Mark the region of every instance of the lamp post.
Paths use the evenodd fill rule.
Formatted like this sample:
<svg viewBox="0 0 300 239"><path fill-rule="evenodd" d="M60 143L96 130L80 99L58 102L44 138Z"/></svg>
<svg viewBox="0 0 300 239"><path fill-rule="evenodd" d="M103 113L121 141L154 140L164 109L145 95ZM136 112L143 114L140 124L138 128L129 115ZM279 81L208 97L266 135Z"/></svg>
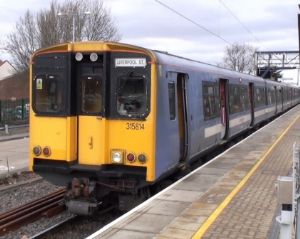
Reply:
<svg viewBox="0 0 300 239"><path fill-rule="evenodd" d="M66 16L71 15L72 17L72 42L76 41L75 40L75 15L77 14L73 13L66 13L60 12L56 15L61 16ZM82 14L89 15L90 13L90 11L87 11Z"/></svg>

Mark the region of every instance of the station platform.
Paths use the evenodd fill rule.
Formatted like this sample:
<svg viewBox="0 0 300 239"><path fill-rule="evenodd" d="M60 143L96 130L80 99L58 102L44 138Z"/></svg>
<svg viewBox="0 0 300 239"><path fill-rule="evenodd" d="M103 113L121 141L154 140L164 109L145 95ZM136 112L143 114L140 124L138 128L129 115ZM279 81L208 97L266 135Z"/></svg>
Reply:
<svg viewBox="0 0 300 239"><path fill-rule="evenodd" d="M274 238L274 232L275 218L278 214L277 192L275 186L278 176L286 176L291 172L292 164L293 143L299 141L300 131L300 105L292 109L245 139L204 165L200 167L161 192L87 238L99 238L103 239L110 238L118 239L133 238L181 239L192 238L237 238L242 239L263 238Z"/></svg>

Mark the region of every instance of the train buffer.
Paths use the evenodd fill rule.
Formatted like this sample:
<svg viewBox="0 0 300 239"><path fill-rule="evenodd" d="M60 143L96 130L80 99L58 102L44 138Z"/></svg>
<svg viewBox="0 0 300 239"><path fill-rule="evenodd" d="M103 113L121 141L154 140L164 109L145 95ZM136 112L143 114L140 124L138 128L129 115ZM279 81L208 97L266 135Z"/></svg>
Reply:
<svg viewBox="0 0 300 239"><path fill-rule="evenodd" d="M293 143L299 141L300 129L300 106L296 106L289 111L212 160L194 171L169 187L108 225L96 232L88 238L155 238L159 239L178 238L223 238L278 238L279 224L275 221L278 214L279 204L275 186L278 176L287 176L291 173L293 156Z"/></svg>

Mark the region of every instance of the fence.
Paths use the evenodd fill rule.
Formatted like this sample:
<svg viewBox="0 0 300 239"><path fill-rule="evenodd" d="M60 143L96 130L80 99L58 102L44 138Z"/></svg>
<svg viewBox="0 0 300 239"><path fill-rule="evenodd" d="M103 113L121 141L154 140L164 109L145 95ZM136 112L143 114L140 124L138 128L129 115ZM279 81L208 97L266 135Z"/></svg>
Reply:
<svg viewBox="0 0 300 239"><path fill-rule="evenodd" d="M1 100L0 103L0 126L4 126L5 124L12 125L22 124L26 124L28 123L29 113L29 100L27 99L20 99L18 100Z"/></svg>

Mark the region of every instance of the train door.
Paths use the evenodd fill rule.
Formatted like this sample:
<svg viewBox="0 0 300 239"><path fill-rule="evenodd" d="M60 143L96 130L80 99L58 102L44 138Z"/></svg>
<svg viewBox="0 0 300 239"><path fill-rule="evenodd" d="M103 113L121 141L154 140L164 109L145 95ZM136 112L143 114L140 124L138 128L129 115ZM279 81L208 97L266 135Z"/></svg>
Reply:
<svg viewBox="0 0 300 239"><path fill-rule="evenodd" d="M178 105L177 103L178 115L178 126L180 138L180 161L184 161L187 156L188 150L188 132L187 111L187 97L186 86L188 77L187 75L182 73L178 73L177 76L177 99Z"/></svg>
<svg viewBox="0 0 300 239"><path fill-rule="evenodd" d="M250 126L253 126L254 122L254 83L249 83L249 95L250 109L251 119Z"/></svg>
<svg viewBox="0 0 300 239"><path fill-rule="evenodd" d="M228 134L229 123L228 112L227 85L228 80L224 79L220 79L219 83L220 91L220 108L221 126L221 139L226 139L226 138Z"/></svg>
<svg viewBox="0 0 300 239"><path fill-rule="evenodd" d="M85 61L76 62L76 72L78 95L77 109L78 113L78 164L95 165L101 164L104 160L105 146L105 118L103 117L104 109L105 76L103 64L103 57L99 59L95 62Z"/></svg>

